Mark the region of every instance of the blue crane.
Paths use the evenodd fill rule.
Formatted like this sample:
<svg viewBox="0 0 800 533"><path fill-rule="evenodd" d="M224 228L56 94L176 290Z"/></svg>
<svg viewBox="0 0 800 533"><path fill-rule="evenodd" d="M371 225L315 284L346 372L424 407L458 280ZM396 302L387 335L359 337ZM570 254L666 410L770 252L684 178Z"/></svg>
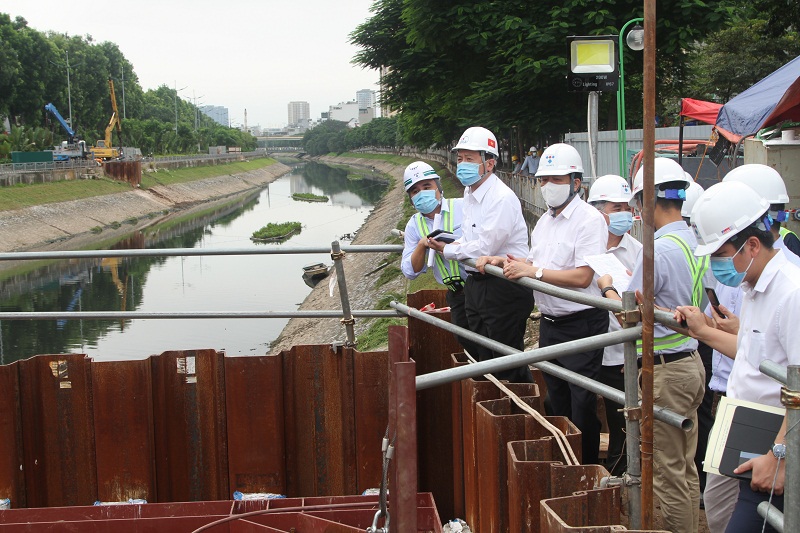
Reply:
<svg viewBox="0 0 800 533"><path fill-rule="evenodd" d="M68 134L68 143L72 145L75 141L75 132L61 115L56 108L52 103L48 103L45 107L45 109L54 115Z"/></svg>

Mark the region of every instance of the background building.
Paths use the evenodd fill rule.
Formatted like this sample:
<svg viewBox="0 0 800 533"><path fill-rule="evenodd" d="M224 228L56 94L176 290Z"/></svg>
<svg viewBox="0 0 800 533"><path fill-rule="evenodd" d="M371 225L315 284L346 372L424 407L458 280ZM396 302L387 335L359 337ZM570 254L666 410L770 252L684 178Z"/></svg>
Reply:
<svg viewBox="0 0 800 533"><path fill-rule="evenodd" d="M310 118L310 110L309 103L305 101L294 101L288 103L288 126L291 128L297 127L308 122Z"/></svg>
<svg viewBox="0 0 800 533"><path fill-rule="evenodd" d="M229 125L229 115L228 108L221 106L204 105L197 107L201 112L219 124L228 127Z"/></svg>
<svg viewBox="0 0 800 533"><path fill-rule="evenodd" d="M375 108L376 104L376 92L372 90L368 89L363 89L356 92L356 102L358 103L359 109Z"/></svg>

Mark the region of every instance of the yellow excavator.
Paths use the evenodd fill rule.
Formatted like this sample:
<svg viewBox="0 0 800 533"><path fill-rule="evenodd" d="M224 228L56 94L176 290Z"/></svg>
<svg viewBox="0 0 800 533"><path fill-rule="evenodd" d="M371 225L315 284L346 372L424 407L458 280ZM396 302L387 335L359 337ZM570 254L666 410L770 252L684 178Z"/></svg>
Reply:
<svg viewBox="0 0 800 533"><path fill-rule="evenodd" d="M109 76L108 81L112 107L112 115L105 132L105 139L97 141L96 146L92 147L91 150L94 159L99 159L106 160L118 158L121 154L119 149L113 147L112 138L112 134L115 127L121 144L121 123L117 106L113 81Z"/></svg>

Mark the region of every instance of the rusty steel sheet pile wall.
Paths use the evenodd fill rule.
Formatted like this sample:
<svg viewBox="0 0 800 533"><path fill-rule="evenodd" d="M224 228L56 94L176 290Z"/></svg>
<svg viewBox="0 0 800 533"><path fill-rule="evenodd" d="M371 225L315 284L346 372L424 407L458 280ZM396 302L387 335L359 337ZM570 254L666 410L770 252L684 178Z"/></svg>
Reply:
<svg viewBox="0 0 800 533"><path fill-rule="evenodd" d="M234 492L270 492L300 497L357 494L380 485L382 468L381 443L388 421L388 352L361 353L346 348L334 353L329 346L299 346L275 356L226 357L213 349L166 352L143 360L96 362L82 354L42 355L0 367L0 498L10 498L14 508L87 505L97 501L124 501L141 498L151 502L229 500Z"/></svg>
<svg viewBox="0 0 800 533"><path fill-rule="evenodd" d="M103 170L106 176L110 177L118 181L125 181L135 188L140 185L142 177L142 166L141 161L128 161L123 160L119 161L108 161L103 163Z"/></svg>
<svg viewBox="0 0 800 533"><path fill-rule="evenodd" d="M48 532L79 531L83 533L105 533L113 529L116 533L190 531L231 515L236 516L263 510L275 510L271 513L252 515L222 524L210 531L282 533L300 532L363 533L372 523L377 503L376 496L340 496L242 501L221 501L80 507L67 507L0 510L0 531L12 533L33 531ZM442 525L431 493L418 493L415 498L417 526L413 531L420 533L442 533Z"/></svg>

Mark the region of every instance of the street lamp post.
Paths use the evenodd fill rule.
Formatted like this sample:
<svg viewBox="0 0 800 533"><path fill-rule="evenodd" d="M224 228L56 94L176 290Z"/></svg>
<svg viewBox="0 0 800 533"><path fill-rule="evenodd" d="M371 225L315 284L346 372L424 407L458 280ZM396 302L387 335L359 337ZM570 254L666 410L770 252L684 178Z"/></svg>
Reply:
<svg viewBox="0 0 800 533"><path fill-rule="evenodd" d="M178 108L177 106L178 92L183 90L187 88L189 86L186 86L180 89L177 89L177 83L175 80L175 86L174 84L175 90L174 96L175 118L175 133L177 136L178 132Z"/></svg>
<svg viewBox="0 0 800 533"><path fill-rule="evenodd" d="M617 110L618 140L620 175L627 178L627 151L625 106L624 85L624 59L623 36L628 26L635 23L643 22L644 18L634 18L624 24L619 34L619 44L618 48L619 56L619 82L617 94ZM636 26L630 32L626 41L628 45L632 50L639 51L643 49L644 30L640 26Z"/></svg>

